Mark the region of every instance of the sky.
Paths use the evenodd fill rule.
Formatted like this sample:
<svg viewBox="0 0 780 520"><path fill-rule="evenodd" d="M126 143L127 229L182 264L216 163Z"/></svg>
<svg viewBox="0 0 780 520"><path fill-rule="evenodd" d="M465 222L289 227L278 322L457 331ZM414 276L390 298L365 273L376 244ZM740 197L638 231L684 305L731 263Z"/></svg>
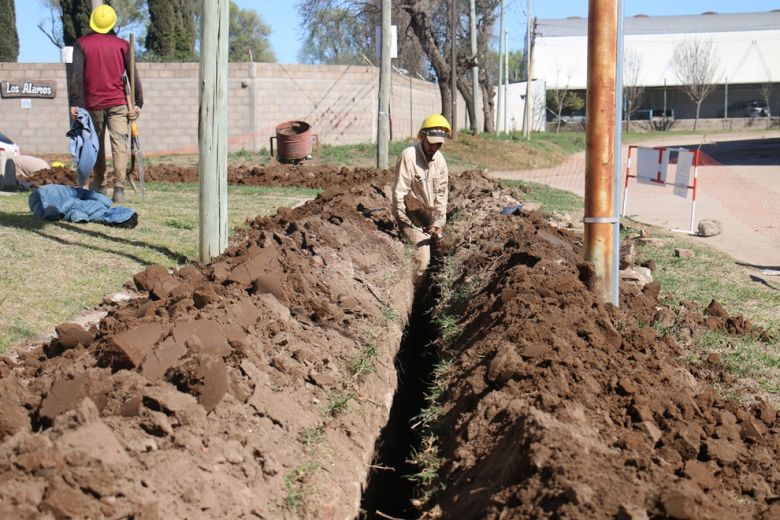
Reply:
<svg viewBox="0 0 780 520"><path fill-rule="evenodd" d="M296 63L301 44L301 33L300 22L295 6L296 0L235 0L241 8L256 10L272 30L270 40L278 61L282 63ZM624 0L625 16L644 14L652 16L698 14L707 11L722 13L771 11L780 8L780 0ZM15 0L18 32L20 39L20 49L19 62L60 62L59 51L36 25L45 20L47 13L40 0ZM587 17L588 0L531 0L532 16L540 18L564 18L570 16ZM508 33L510 51L523 49L527 16L528 0L505 0L505 27Z"/></svg>

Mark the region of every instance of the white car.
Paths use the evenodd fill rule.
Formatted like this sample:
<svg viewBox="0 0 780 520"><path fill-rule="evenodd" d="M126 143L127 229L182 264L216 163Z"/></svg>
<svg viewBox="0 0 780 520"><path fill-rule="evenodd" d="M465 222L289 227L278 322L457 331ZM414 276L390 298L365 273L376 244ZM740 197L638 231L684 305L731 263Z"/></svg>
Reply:
<svg viewBox="0 0 780 520"><path fill-rule="evenodd" d="M11 139L1 132L0 133L0 152L9 152L13 155L16 156L20 155L20 150L18 146Z"/></svg>

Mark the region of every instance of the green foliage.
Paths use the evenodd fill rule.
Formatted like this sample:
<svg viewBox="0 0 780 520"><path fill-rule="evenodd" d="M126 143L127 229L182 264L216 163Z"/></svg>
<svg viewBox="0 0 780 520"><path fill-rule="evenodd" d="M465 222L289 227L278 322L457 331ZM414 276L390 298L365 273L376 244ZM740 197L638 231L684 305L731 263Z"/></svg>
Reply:
<svg viewBox="0 0 780 520"><path fill-rule="evenodd" d="M15 5L13 0L0 0L0 27L5 28L0 34L0 62L17 62L19 51L19 40L16 25Z"/></svg>
<svg viewBox="0 0 780 520"><path fill-rule="evenodd" d="M372 48L374 37L367 34L366 29L360 21L346 9L333 7L319 10L311 15L304 27L305 33L304 43L299 53L299 59L302 63L317 64L367 64L363 56L371 56L375 53Z"/></svg>
<svg viewBox="0 0 780 520"><path fill-rule="evenodd" d="M328 394L328 402L324 411L327 416L334 417L349 410L349 403L352 398L350 394L339 388L333 388Z"/></svg>
<svg viewBox="0 0 780 520"><path fill-rule="evenodd" d="M161 61L187 61L195 59L195 13L193 0L148 0L148 8L150 19L146 39L146 47L150 58L157 59Z"/></svg>
<svg viewBox="0 0 780 520"><path fill-rule="evenodd" d="M276 62L276 57L271 47L269 39L272 30L255 10L241 9L235 2L231 1L230 6L229 29L229 61L249 61L251 52L251 59L256 62Z"/></svg>
<svg viewBox="0 0 780 520"><path fill-rule="evenodd" d="M64 45L69 46L73 46L77 38L86 34L90 31L89 22L92 8L90 0L59 0L61 12L62 34Z"/></svg>
<svg viewBox="0 0 780 520"><path fill-rule="evenodd" d="M315 471L320 468L319 464L308 462L300 465L291 472L286 475L283 480L286 492L286 496L284 502L285 507L291 510L297 510L302 504L307 492L307 488L308 480Z"/></svg>
<svg viewBox="0 0 780 520"><path fill-rule="evenodd" d="M91 12L91 1L85 0L40 0L41 5L48 11L47 21L50 26L47 30L42 22L37 25L55 46L60 47L73 44L77 38L86 34L91 30L89 26L89 19ZM106 0L104 3L113 7L117 14L117 20L114 30L117 34L126 39L131 32L137 32L146 28L146 0Z"/></svg>
<svg viewBox="0 0 780 520"><path fill-rule="evenodd" d="M557 114L564 115L572 111L584 109L585 101L582 94L568 89L551 89L546 91L546 102L548 107Z"/></svg>
<svg viewBox="0 0 780 520"><path fill-rule="evenodd" d="M584 208L584 199L577 195L568 191L552 188L548 186L527 181L507 180L501 180L501 185L509 187L520 187L525 193L527 202L537 202L542 204L544 211L554 211L569 212L582 211Z"/></svg>

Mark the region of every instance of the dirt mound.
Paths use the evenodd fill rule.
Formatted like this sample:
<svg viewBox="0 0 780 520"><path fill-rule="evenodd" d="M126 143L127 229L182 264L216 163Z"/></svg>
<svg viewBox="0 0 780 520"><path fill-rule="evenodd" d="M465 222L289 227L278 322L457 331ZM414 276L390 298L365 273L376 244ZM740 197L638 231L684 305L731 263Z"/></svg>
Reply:
<svg viewBox="0 0 780 520"><path fill-rule="evenodd" d="M309 171L286 167L243 175L289 180L295 175L316 179L363 176L373 183L350 187L330 186L308 205L254 221L244 236L214 262L170 271L155 265L136 275L131 284L145 296L113 306L98 327L87 330L71 323L58 326L58 338L16 361L0 357L0 516L9 518L66 517L148 518L341 517L356 515L362 485L397 382L392 364L413 299L409 258L390 218L386 172ZM651 326L659 307L657 283L623 298L620 310L598 301L587 288L594 273L582 260L582 241L576 234L548 225L539 212L501 216L501 209L517 202L478 172L452 177L450 221L440 248L461 271L440 310L456 317L458 330L444 352L452 357L440 422L440 481L447 485L423 512L446 517L707 518L778 518L780 427L775 409L760 403L749 410L719 397L708 382L720 372L715 358L702 367L688 367L680 358L683 351L672 336L659 337ZM691 308L685 326L721 326L736 333L753 329L714 304L704 312Z"/></svg>
<svg viewBox="0 0 780 520"><path fill-rule="evenodd" d="M382 171L365 168L357 168L353 169L328 166L298 165L280 165L265 167L252 167L242 166L228 168L228 183L238 185L291 186L315 188L342 188L368 182L385 185L391 181L391 171L387 170ZM160 165L150 165L145 168L145 181L198 183L198 168L162 164ZM66 168L52 168L39 171L25 180L34 187L49 184L76 185L76 174L74 170Z"/></svg>
<svg viewBox="0 0 780 520"><path fill-rule="evenodd" d="M774 409L762 402L749 409L721 398L703 378L722 383L716 358L706 368L689 366L681 359L683 351L671 334L660 337L651 326L657 309L658 284L650 284L640 293L624 294L620 310L599 301L587 289L592 270L582 262L582 243L578 237L545 225L539 215L504 217L487 215L481 203L464 204L462 210L472 217L458 220L449 228L444 251L462 262L462 272L449 292L454 296L447 311L459 317L460 333L448 348L453 368L440 386L447 389L442 401L439 455L442 465L439 477L444 487L427 510L431 516L477 518L530 518L553 517L590 518L777 518L780 513L780 475L775 464L780 454L780 422ZM683 327L705 326L740 333L764 333L713 304L704 312L691 307L682 317Z"/></svg>
<svg viewBox="0 0 780 520"><path fill-rule="evenodd" d="M61 518L233 518L313 515L309 504L315 495L318 515L342 518L356 513L362 481L371 462L376 436L385 422L396 381L391 368L404 323L412 302L411 274L402 243L395 238L382 211L363 217L359 207L390 207L382 188L365 185L345 191L331 190L302 208L281 211L275 218L257 218L243 240L207 266L189 266L173 272L155 265L136 275L132 284L146 296L114 307L98 326L88 331L75 324L59 325L57 338L37 350L22 354L19 363L4 359L0 371L3 394L0 429L0 518L35 518L45 515Z"/></svg>

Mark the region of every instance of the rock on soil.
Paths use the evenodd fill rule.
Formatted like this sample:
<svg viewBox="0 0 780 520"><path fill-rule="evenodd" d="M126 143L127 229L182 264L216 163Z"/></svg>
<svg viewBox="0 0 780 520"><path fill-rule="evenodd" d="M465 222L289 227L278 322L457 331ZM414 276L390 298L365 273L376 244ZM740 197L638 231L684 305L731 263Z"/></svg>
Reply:
<svg viewBox="0 0 780 520"><path fill-rule="evenodd" d="M60 325L55 339L15 361L0 357L0 518L342 518L354 516L377 436L385 421L396 382L393 361L412 302L411 267L389 214L388 171L281 168L244 169L238 182L287 183L328 188L313 202L270 218L257 218L248 232L210 265L195 265L172 271L153 265L133 278L144 298L115 303L97 327ZM685 364L677 339L638 324L671 317L658 311L658 283L623 291L619 310L592 295L593 268L584 262L580 236L548 225L540 211L501 217L500 210L514 201L493 181L473 172L451 177L451 222L440 248L463 266L452 290L462 296L458 338L446 350L453 359L447 378L438 446L441 489L419 514L449 518L778 518L780 430L776 410L763 402L748 408L720 398L711 385L724 372L714 357L698 367ZM766 338L765 332L712 303L705 313L688 304L681 327L709 327ZM377 346L370 371L355 370L370 346ZM362 208L388 208L364 217Z"/></svg>

